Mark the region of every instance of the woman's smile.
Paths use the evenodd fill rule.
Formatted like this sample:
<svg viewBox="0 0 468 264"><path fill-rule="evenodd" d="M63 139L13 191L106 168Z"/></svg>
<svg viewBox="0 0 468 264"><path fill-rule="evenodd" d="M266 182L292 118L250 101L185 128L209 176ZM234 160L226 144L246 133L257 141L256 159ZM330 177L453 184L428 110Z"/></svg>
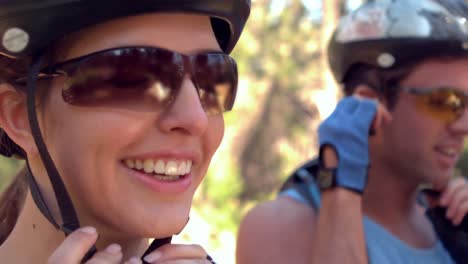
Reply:
<svg viewBox="0 0 468 264"><path fill-rule="evenodd" d="M190 188L193 178L197 176L194 172L195 165L199 159L193 154L181 154L179 155L143 155L136 157L126 158L120 161L121 163L129 175L135 178L154 191L164 193L180 193L184 192Z"/></svg>

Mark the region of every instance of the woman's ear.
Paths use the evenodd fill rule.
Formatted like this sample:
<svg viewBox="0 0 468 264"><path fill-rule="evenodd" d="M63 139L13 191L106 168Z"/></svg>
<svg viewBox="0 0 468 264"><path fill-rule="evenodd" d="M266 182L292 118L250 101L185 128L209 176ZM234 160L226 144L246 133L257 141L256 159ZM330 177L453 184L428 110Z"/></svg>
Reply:
<svg viewBox="0 0 468 264"><path fill-rule="evenodd" d="M27 111L26 102L26 94L20 91L8 83L0 83L0 126L13 141L23 149L27 153L38 152L31 133Z"/></svg>
<svg viewBox="0 0 468 264"><path fill-rule="evenodd" d="M355 95L366 98L378 100L379 98L379 97L376 91L367 85L365 84L359 84L355 89L353 93L353 95Z"/></svg>

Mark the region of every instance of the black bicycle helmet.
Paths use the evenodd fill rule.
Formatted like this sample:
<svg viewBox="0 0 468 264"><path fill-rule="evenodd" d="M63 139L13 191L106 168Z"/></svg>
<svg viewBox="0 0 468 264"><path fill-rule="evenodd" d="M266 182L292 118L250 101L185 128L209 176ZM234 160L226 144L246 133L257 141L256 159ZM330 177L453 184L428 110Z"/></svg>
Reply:
<svg viewBox="0 0 468 264"><path fill-rule="evenodd" d="M96 24L113 19L140 14L158 12L177 12L201 14L212 17L212 23L215 34L222 49L228 53L232 51L239 38L250 12L250 0L140 0L136 1L120 0L11 0L0 3L0 33L2 37L0 52L5 55L19 58L32 55L46 48L54 41L71 32Z"/></svg>
<svg viewBox="0 0 468 264"><path fill-rule="evenodd" d="M438 56L463 54L468 52L468 4L462 0L370 0L359 8L342 18L329 43L328 50L328 58L330 66L335 78L339 82L344 82L351 69L356 65L364 64L384 69L394 68L411 61Z"/></svg>
<svg viewBox="0 0 468 264"><path fill-rule="evenodd" d="M26 88L28 113L31 130L42 160L48 174L58 203L63 222L59 225L52 216L49 209L42 196L28 165L27 171L30 188L35 202L41 212L54 226L63 230L66 235L77 229L80 225L71 199L42 138L35 107L36 89L36 84L45 50L62 37L72 32L100 23L119 18L156 12L197 14L210 16L214 33L222 50L227 53L231 52L238 40L250 13L251 0L141 0L135 1L121 0L7 0L0 2L0 32L1 36L0 55L19 60L27 60L30 64ZM7 156L18 156L25 159L24 151L6 135L2 135L0 143L0 154ZM162 244L170 242L170 237L155 240L145 254L149 253ZM94 247L88 253L84 260L88 259L97 251Z"/></svg>

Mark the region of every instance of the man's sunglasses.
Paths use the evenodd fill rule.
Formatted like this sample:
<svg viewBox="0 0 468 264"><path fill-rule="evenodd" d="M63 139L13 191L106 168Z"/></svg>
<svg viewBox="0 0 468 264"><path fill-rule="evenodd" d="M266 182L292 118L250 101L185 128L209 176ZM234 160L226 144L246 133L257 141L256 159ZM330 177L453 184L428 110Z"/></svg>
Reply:
<svg viewBox="0 0 468 264"><path fill-rule="evenodd" d="M218 114L232 109L236 96L238 77L236 62L230 56L220 52L209 52L191 55L187 55L157 47L125 47L100 51L44 68L41 72L41 76L65 76L65 83L62 93L64 101L72 105L81 106L99 106L135 110L145 110L163 109L174 101L185 78L192 81L198 93L201 104L207 115Z"/></svg>
<svg viewBox="0 0 468 264"><path fill-rule="evenodd" d="M408 93L417 96L417 104L420 109L441 120L447 122L453 122L460 118L468 105L468 92L464 92L454 88L446 87L441 87L432 89L410 88L406 88L402 90Z"/></svg>

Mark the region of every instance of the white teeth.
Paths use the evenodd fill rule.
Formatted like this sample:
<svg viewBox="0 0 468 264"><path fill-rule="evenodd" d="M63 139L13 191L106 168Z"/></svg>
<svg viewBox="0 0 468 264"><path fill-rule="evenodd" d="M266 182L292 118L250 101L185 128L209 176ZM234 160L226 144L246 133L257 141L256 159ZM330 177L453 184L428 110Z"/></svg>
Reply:
<svg viewBox="0 0 468 264"><path fill-rule="evenodd" d="M192 160L170 160L165 162L164 160L156 160L150 159L140 160L136 159L136 160L127 159L122 162L129 168L137 170L142 171L148 174L154 174L154 177L164 180L175 180L180 178L180 176L185 175L190 173L192 165Z"/></svg>
<svg viewBox="0 0 468 264"><path fill-rule="evenodd" d="M143 169L143 162L140 160L136 160L135 163L135 167L138 171L139 170Z"/></svg>
<svg viewBox="0 0 468 264"><path fill-rule="evenodd" d="M192 161L190 160L185 164L187 164L185 174L186 174L190 173L192 165Z"/></svg>
<svg viewBox="0 0 468 264"><path fill-rule="evenodd" d="M165 170L165 165L163 161L159 160L158 160L155 165L154 170L157 174L164 174Z"/></svg>
<svg viewBox="0 0 468 264"><path fill-rule="evenodd" d="M132 169L135 168L135 162L132 160L125 160L126 165L130 168Z"/></svg>
<svg viewBox="0 0 468 264"><path fill-rule="evenodd" d="M143 170L147 173L153 173L154 171L154 161L152 160L148 160L148 159L144 161L143 166Z"/></svg>
<svg viewBox="0 0 468 264"><path fill-rule="evenodd" d="M449 155L453 155L456 154L456 150L451 148L449 149L445 149L444 152Z"/></svg>
<svg viewBox="0 0 468 264"><path fill-rule="evenodd" d="M181 162L178 168L178 173L179 175L183 175L186 174L186 162L184 161L185 162Z"/></svg>
<svg viewBox="0 0 468 264"><path fill-rule="evenodd" d="M456 149L458 148L438 148L438 151L445 155L449 156L453 156L458 154L460 152Z"/></svg>
<svg viewBox="0 0 468 264"><path fill-rule="evenodd" d="M167 175L168 175L172 176L177 175L178 171L178 167L176 162L171 160L166 164L165 173Z"/></svg>

